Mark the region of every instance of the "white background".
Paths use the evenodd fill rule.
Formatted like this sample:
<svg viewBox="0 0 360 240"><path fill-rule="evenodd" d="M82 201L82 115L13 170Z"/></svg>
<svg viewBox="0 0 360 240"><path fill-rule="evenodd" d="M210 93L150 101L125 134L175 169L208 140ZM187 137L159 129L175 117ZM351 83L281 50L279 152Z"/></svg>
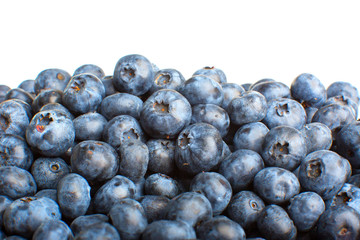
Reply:
<svg viewBox="0 0 360 240"><path fill-rule="evenodd" d="M160 68L174 68L182 72L185 78L189 78L196 70L206 66L214 66L223 70L227 76L228 82L249 83L265 78L272 78L290 85L293 79L298 75L305 72L312 73L321 80L326 87L334 81L348 81L360 89L360 14L358 1L303 0L299 1L213 1L209 0L155 1L83 1L69 0L55 1L1 1L0 6L0 83L15 88L25 79L35 79L38 73L47 68L61 68L72 74L76 68L83 64L92 63L104 69L106 75L112 75L117 60L124 55L136 53L143 55Z"/></svg>

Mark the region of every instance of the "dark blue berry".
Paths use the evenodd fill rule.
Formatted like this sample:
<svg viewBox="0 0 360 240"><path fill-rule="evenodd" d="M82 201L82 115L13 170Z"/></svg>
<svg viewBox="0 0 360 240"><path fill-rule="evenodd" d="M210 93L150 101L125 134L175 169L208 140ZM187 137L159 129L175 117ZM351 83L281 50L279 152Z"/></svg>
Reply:
<svg viewBox="0 0 360 240"><path fill-rule="evenodd" d="M34 88L36 94L39 94L42 90L46 90L50 89L59 90L63 91L70 80L71 77L69 73L61 69L52 68L50 69L46 69L39 73L35 80Z"/></svg>
<svg viewBox="0 0 360 240"><path fill-rule="evenodd" d="M101 79L105 76L104 72L99 66L92 64L85 64L79 67L74 71L73 76L84 73L90 73L94 75L100 79Z"/></svg>

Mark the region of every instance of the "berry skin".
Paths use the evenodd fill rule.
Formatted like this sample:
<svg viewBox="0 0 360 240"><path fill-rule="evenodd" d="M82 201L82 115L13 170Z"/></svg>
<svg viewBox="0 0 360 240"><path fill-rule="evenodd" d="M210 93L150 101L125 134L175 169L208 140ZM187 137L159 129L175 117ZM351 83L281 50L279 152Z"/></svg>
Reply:
<svg viewBox="0 0 360 240"><path fill-rule="evenodd" d="M23 101L30 105L31 105L34 99L34 98L31 94L20 88L14 88L10 90L6 93L5 99L7 100L10 99L18 99Z"/></svg>
<svg viewBox="0 0 360 240"><path fill-rule="evenodd" d="M166 175L158 173L154 174L153 174L146 178L144 189L146 195L158 195L167 197L170 199L180 194L181 190L178 182L170 177Z"/></svg>
<svg viewBox="0 0 360 240"><path fill-rule="evenodd" d="M43 156L54 157L60 156L66 152L73 143L75 138L75 131L73 123L71 119L62 112L57 110L51 110L49 111L43 111L36 114L32 119L30 123L26 129L26 139L29 145L36 151L43 155Z"/></svg>
<svg viewBox="0 0 360 240"><path fill-rule="evenodd" d="M327 97L330 98L332 97L341 95L346 96L352 99L355 103L359 105L360 101L360 98L358 90L351 84L347 82L338 81L331 84L327 89Z"/></svg>
<svg viewBox="0 0 360 240"><path fill-rule="evenodd" d="M81 232L86 229L90 228L91 225L99 223L106 223L109 221L109 217L103 214L89 214L91 215L80 216L76 218L71 222L70 227L75 237Z"/></svg>
<svg viewBox="0 0 360 240"><path fill-rule="evenodd" d="M332 198L342 187L347 180L351 172L351 167L349 161L332 151L328 150L321 150L310 153L303 160L300 165L299 174L299 180L303 189L303 190L316 192L325 200Z"/></svg>
<svg viewBox="0 0 360 240"><path fill-rule="evenodd" d="M74 71L73 76L84 73L90 73L94 75L100 79L103 79L101 78L105 77L104 71L99 67L93 64L85 64L79 67Z"/></svg>
<svg viewBox="0 0 360 240"><path fill-rule="evenodd" d="M113 225L118 231L120 235L121 239L139 239L142 234L146 228L148 224L144 209L143 208L140 203L132 199L127 198L121 200L113 206L108 214L111 220Z"/></svg>
<svg viewBox="0 0 360 240"><path fill-rule="evenodd" d="M230 184L225 177L220 174L216 172L204 172L196 175L193 179L190 186L191 191L203 194L210 202L213 210L213 215L220 215L226 208L230 201L232 194L232 189Z"/></svg>
<svg viewBox="0 0 360 240"><path fill-rule="evenodd" d="M5 211L4 216L4 224L6 232L10 234L14 234L29 238L41 224L50 220L61 220L61 213L58 204L54 201L50 199L45 197L41 198L31 197L24 197L18 199L11 203L9 207Z"/></svg>
<svg viewBox="0 0 360 240"><path fill-rule="evenodd" d="M151 139L146 142L146 144L149 150L149 157L148 170L152 172L161 173L168 175L169 175L174 172L175 168L176 168L175 163L175 142L174 140L162 139Z"/></svg>
<svg viewBox="0 0 360 240"><path fill-rule="evenodd" d="M100 141L86 140L88 141L83 141L78 144L73 148L71 156L71 167L72 171L79 174L84 177L87 181L92 182L101 182L113 178L116 174L119 168L119 157L115 149L108 144L104 142Z"/></svg>
<svg viewBox="0 0 360 240"><path fill-rule="evenodd" d="M0 229L2 229L3 223L3 215L5 211L10 205L13 201L13 200L6 196L2 195L0 195Z"/></svg>
<svg viewBox="0 0 360 240"><path fill-rule="evenodd" d="M263 81L265 82L260 82L254 85L250 88L250 90L259 92L260 93L265 97L267 101L270 101L274 99L283 98L291 98L290 88L286 85L283 83L275 81Z"/></svg>
<svg viewBox="0 0 360 240"><path fill-rule="evenodd" d="M191 106L187 99L175 90L166 89L162 89L152 94L144 103L141 111L140 118L140 122L142 127L147 134L154 138L162 138L171 139L175 138L180 131L190 124L192 112L191 110Z"/></svg>
<svg viewBox="0 0 360 240"><path fill-rule="evenodd" d="M70 80L71 76L69 73L61 69L51 68L53 69L46 69L39 73L35 80L34 88L36 94L39 94L42 90L46 90L50 89L59 90L63 91Z"/></svg>
<svg viewBox="0 0 360 240"><path fill-rule="evenodd" d="M199 75L203 75L208 77L212 79L220 84L226 83L227 81L227 79L225 73L220 69L216 68L213 66L211 67L207 66L200 69L193 73L193 76Z"/></svg>
<svg viewBox="0 0 360 240"><path fill-rule="evenodd" d="M359 134L360 126L360 122L358 121L357 121L353 123L345 126L341 128L341 129L336 135L336 142L338 151L337 152L347 159L351 163L352 167L357 169L360 168L360 132Z"/></svg>
<svg viewBox="0 0 360 240"><path fill-rule="evenodd" d="M223 109L227 110L228 106L232 99L233 99L242 95L245 91L245 89L241 86L235 83L222 83L221 86L223 90L224 94L224 99L221 106Z"/></svg>
<svg viewBox="0 0 360 240"><path fill-rule="evenodd" d="M70 219L74 219L80 216L85 215L90 205L90 199L91 201L90 192L90 187L86 179L79 175L75 173L70 173L61 179L58 184L57 191L57 197L60 208L62 213L64 217Z"/></svg>
<svg viewBox="0 0 360 240"><path fill-rule="evenodd" d="M64 90L64 93L62 99L63 104L75 115L80 115L88 112L92 112L97 110L105 96L105 89L103 84L101 80L94 75L86 73L82 73L73 77L72 78Z"/></svg>
<svg viewBox="0 0 360 240"><path fill-rule="evenodd" d="M161 89L171 89L176 91L180 91L180 90L183 85L185 81L185 79L182 74L178 71L174 69L162 69L158 71L157 71L154 77L154 81L149 93L153 93Z"/></svg>
<svg viewBox="0 0 360 240"><path fill-rule="evenodd" d="M139 181L139 180L145 176L148 167L149 157L149 151L147 145L139 140L133 141L127 141L122 144L117 150L119 154L120 158L119 173L120 174L130 179L135 182Z"/></svg>
<svg viewBox="0 0 360 240"><path fill-rule="evenodd" d="M101 103L100 108L100 113L108 120L110 120L115 117L121 115L129 115L137 119L138 121L140 118L140 113L143 106L143 101L138 97L134 95L126 93L116 93L109 96L105 97Z"/></svg>
<svg viewBox="0 0 360 240"><path fill-rule="evenodd" d="M16 166L24 169L29 170L33 162L33 154L30 148L24 139L18 136L9 134L0 134L0 166Z"/></svg>
<svg viewBox="0 0 360 240"><path fill-rule="evenodd" d="M5 166L0 168L0 195L4 195L14 200L22 197L29 196L33 196L37 192L37 188L36 183L32 175L27 171L21 168L14 166Z"/></svg>
<svg viewBox="0 0 360 240"><path fill-rule="evenodd" d="M213 104L221 106L224 99L224 93L220 84L212 79L206 76L202 75L196 75L185 81L183 86L180 91L181 94L185 96L191 105L202 104Z"/></svg>
<svg viewBox="0 0 360 240"><path fill-rule="evenodd" d="M170 199L164 196L150 195L145 195L141 200L140 202L143 207L147 217L148 223L164 219L166 214L167 206L170 201Z"/></svg>
<svg viewBox="0 0 360 240"><path fill-rule="evenodd" d="M123 57L119 59L115 67L113 77L113 83L116 89L120 92L124 92L132 94L137 96L141 95L145 93L152 87L154 76L154 71L152 65L146 57L136 54L131 54Z"/></svg>
<svg viewBox="0 0 360 240"><path fill-rule="evenodd" d="M223 175L227 179L231 185L234 192L238 192L241 190L247 189L251 184L256 174L265 167L263 160L259 154L251 150L245 149L239 149L232 153L221 162L219 169L219 173Z"/></svg>
<svg viewBox="0 0 360 240"><path fill-rule="evenodd" d="M306 146L306 142L305 138L300 131L292 127L282 125L284 126L278 126L270 130L265 136L262 148L261 155L264 161L265 165L270 166L280 167L292 171L298 167L302 160L305 156L307 151Z"/></svg>
<svg viewBox="0 0 360 240"><path fill-rule="evenodd" d="M120 240L120 236L118 232L114 226L108 223L104 222L98 222L100 223L95 223L86 228L82 231L77 234L75 239L77 240L98 239L105 239Z"/></svg>
<svg viewBox="0 0 360 240"><path fill-rule="evenodd" d="M264 124L261 122L253 122L255 123L250 123L242 125L236 132L233 138L233 143L234 147L236 150L243 149L247 149L255 151L260 154L261 152L263 142L266 135L269 131L268 127Z"/></svg>
<svg viewBox="0 0 360 240"><path fill-rule="evenodd" d="M232 124L242 125L247 123L256 122L260 121L266 116L267 102L265 98L261 93L254 91L249 91L244 93L240 96L233 99L229 104L227 110Z"/></svg>
<svg viewBox="0 0 360 240"><path fill-rule="evenodd" d="M261 198L253 192L249 191L240 191L232 197L231 201L227 209L227 214L229 218L238 223L246 230L253 229L256 227L256 222L262 210L265 206L265 204Z"/></svg>
<svg viewBox="0 0 360 240"><path fill-rule="evenodd" d="M222 154L223 146L222 139L220 133L216 128L209 124L205 123L195 123L185 128L178 136L176 144L175 156L175 160L177 167L181 170L191 174L195 174L199 173L203 171L208 171L214 167L220 162Z"/></svg>
<svg viewBox="0 0 360 240"><path fill-rule="evenodd" d="M94 196L94 208L98 213L102 213L106 214L110 211L111 207L121 199L128 198L135 198L136 187L134 183L129 179L121 175L117 175L111 179L101 186Z"/></svg>
<svg viewBox="0 0 360 240"><path fill-rule="evenodd" d="M191 226L194 227L203 221L209 220L212 216L212 209L211 204L207 198L203 195L199 193L193 192L185 192L180 194L174 198L169 202L166 215L166 219L171 220L177 220L185 222Z"/></svg>
<svg viewBox="0 0 360 240"><path fill-rule="evenodd" d="M107 121L104 116L98 113L94 112L89 112L91 113L86 113L79 116L73 120L74 127L75 131L75 138L77 141L94 140L99 140L99 142L102 138L103 132L107 123Z"/></svg>
<svg viewBox="0 0 360 240"><path fill-rule="evenodd" d="M316 224L318 220L321 215L325 210L325 204L323 200L317 193L313 192L303 192L290 199L290 203L287 209L288 213L290 217L294 222L295 226L296 226L298 231L306 232L313 228Z"/></svg>
<svg viewBox="0 0 360 240"><path fill-rule="evenodd" d="M17 135L21 137L25 137L25 131L30 122L29 117L27 111L24 107L20 102L13 100L7 100L0 103L0 133L3 134L12 134Z"/></svg>
<svg viewBox="0 0 360 240"><path fill-rule="evenodd" d="M115 117L106 124L103 133L103 140L109 144L116 149L120 147L124 142L138 140L145 141L145 135L139 123L135 118L128 115L121 115L116 117Z"/></svg>
<svg viewBox="0 0 360 240"><path fill-rule="evenodd" d="M276 167L268 167L263 169L256 174L254 178L254 189L259 195L263 199L267 202L271 204L280 204L285 203L291 199L294 196L300 192L300 184L298 178L291 172L285 169Z"/></svg>
<svg viewBox="0 0 360 240"><path fill-rule="evenodd" d="M196 234L194 228L190 226L186 223L182 221L164 220L158 220L160 221L155 221L149 224L144 231L142 235L142 240L175 240L192 239L196 239Z"/></svg>
<svg viewBox="0 0 360 240"><path fill-rule="evenodd" d="M39 112L42 107L50 103L54 103L63 104L62 99L63 95L63 91L59 90L52 89L42 90L39 94L37 94L33 101L31 106L34 113L35 113Z"/></svg>
<svg viewBox="0 0 360 240"><path fill-rule="evenodd" d="M44 222L35 230L32 240L43 240L47 239L56 240L72 240L74 237L72 232L69 226L64 222L60 220L52 220Z"/></svg>
<svg viewBox="0 0 360 240"><path fill-rule="evenodd" d="M316 234L317 239L323 240L332 239L359 239L360 235L360 215L352 208L348 206L344 205L328 208L320 217L316 229L317 236Z"/></svg>
<svg viewBox="0 0 360 240"><path fill-rule="evenodd" d="M45 189L56 189L60 179L66 175L71 172L71 169L63 159L59 158L51 158L41 157L36 159L31 167L31 173L35 180L38 188L38 190Z"/></svg>
<svg viewBox="0 0 360 240"><path fill-rule="evenodd" d="M307 73L304 73L297 76L291 85L291 96L305 106L317 107L321 107L327 99L326 89L325 88L318 78L311 74Z"/></svg>
<svg viewBox="0 0 360 240"><path fill-rule="evenodd" d="M261 212L257 221L257 225L260 232L264 236L269 240L295 240L297 235L297 230L294 223L284 209L277 205L267 205Z"/></svg>
<svg viewBox="0 0 360 240"><path fill-rule="evenodd" d="M307 153L310 153L319 150L329 150L333 142L331 130L324 124L316 122L312 123L309 123L305 125L303 129L301 129L301 133L305 136L306 143Z"/></svg>
<svg viewBox="0 0 360 240"><path fill-rule="evenodd" d="M246 238L244 229L237 223L230 219L225 216L216 216L202 223L196 229L198 239L203 240L213 239L224 240L245 240Z"/></svg>

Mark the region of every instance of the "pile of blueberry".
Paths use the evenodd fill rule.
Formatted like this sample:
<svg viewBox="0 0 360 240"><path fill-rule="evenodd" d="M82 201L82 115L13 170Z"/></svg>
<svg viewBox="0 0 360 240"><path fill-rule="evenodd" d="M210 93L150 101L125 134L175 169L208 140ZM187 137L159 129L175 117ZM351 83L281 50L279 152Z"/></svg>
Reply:
<svg viewBox="0 0 360 240"><path fill-rule="evenodd" d="M45 69L33 80L23 81L18 88L0 87L0 239L64 240L69 239L140 239L144 240L183 239L285 239L360 239L360 124L357 118L360 99L357 89L348 82L335 82L326 88L313 74L304 73L296 77L290 87L272 79L263 79L251 84L228 83L224 72L214 67L206 67L197 71L187 80L176 69L159 69L143 56L134 54L119 58L112 76L106 76L100 67L90 64L77 68L73 75L61 69Z"/></svg>

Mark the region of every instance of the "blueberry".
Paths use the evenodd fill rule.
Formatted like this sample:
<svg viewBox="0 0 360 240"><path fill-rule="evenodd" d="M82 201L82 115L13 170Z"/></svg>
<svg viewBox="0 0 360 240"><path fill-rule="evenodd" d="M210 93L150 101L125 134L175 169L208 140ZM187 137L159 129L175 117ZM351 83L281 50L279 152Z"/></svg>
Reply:
<svg viewBox="0 0 360 240"><path fill-rule="evenodd" d="M34 98L31 94L20 88L12 88L14 89L10 89L6 94L5 99L18 99L23 101L31 105L34 99Z"/></svg>
<svg viewBox="0 0 360 240"><path fill-rule="evenodd" d="M13 200L8 197L4 195L0 195L0 231L3 227L3 215L5 211L10 205L13 201ZM1 236L0 239L2 239Z"/></svg>
<svg viewBox="0 0 360 240"><path fill-rule="evenodd" d="M73 123L71 119L66 116L63 112L56 110L50 110L48 111L43 111L36 114L32 119L26 129L26 139L28 143L34 150L38 152L44 156L52 157L61 156L71 146L74 141L75 137L75 132Z"/></svg>
<svg viewBox="0 0 360 240"><path fill-rule="evenodd" d="M285 84L280 82L274 81L265 81L254 85L249 89L252 91L256 91L262 94L266 99L268 101L275 99L282 98L291 98L290 88Z"/></svg>
<svg viewBox="0 0 360 240"><path fill-rule="evenodd" d="M227 214L229 218L238 223L246 230L253 229L256 227L256 222L262 210L265 206L265 204L261 198L253 192L249 191L241 191L233 196L227 208Z"/></svg>
<svg viewBox="0 0 360 240"><path fill-rule="evenodd" d="M250 90L255 87L255 86L259 84L271 82L275 82L275 80L271 78L264 78L259 80L258 80L251 84L249 88L249 90Z"/></svg>
<svg viewBox="0 0 360 240"><path fill-rule="evenodd" d="M18 86L18 88L20 88L26 91L32 95L34 98L35 94L35 87L34 89L35 84L35 80L29 79L30 80L25 80L21 82Z"/></svg>
<svg viewBox="0 0 360 240"><path fill-rule="evenodd" d="M360 174L355 174L353 175L349 178L347 182L355 186L360 188Z"/></svg>
<svg viewBox="0 0 360 240"><path fill-rule="evenodd" d="M212 79L206 76L202 75L196 75L185 81L185 82L180 91L181 94L185 96L191 105L202 104L208 103L217 105L221 106L224 99L224 93L220 84Z"/></svg>
<svg viewBox="0 0 360 240"><path fill-rule="evenodd" d="M32 175L27 171L21 168L13 166L4 166L0 168L0 195L4 195L14 200L22 197L35 195L37 188L36 183Z"/></svg>
<svg viewBox="0 0 360 240"><path fill-rule="evenodd" d="M325 103L321 106L331 105L329 104L337 103L341 105L342 105L346 106L350 108L352 112L356 119L358 115L358 104L354 102L351 98L345 95L338 95L327 99Z"/></svg>
<svg viewBox="0 0 360 240"><path fill-rule="evenodd" d="M351 171L350 163L344 158L332 151L328 150L321 150L310 153L306 156L301 163L299 171L299 180L303 189L306 191L312 191L317 193L325 200L329 199L335 195L342 187L347 180L348 176Z"/></svg>
<svg viewBox="0 0 360 240"><path fill-rule="evenodd" d="M357 104L359 104L360 102L359 92L358 91L355 86L347 82L337 81L338 82L334 82L328 86L327 91L327 97L329 98L340 95L346 96L350 98Z"/></svg>
<svg viewBox="0 0 360 240"><path fill-rule="evenodd" d="M71 167L72 171L79 174L84 177L87 181L92 182L100 182L105 181L114 177L119 169L119 157L116 151L113 147L106 143L101 141L87 140L88 141L83 141L78 144L73 148L71 156Z"/></svg>
<svg viewBox="0 0 360 240"><path fill-rule="evenodd" d="M64 222L60 220L52 220L44 222L36 229L36 230L33 235L32 240L45 240L49 239L54 240L72 240L74 237L72 232L68 225Z"/></svg>
<svg viewBox="0 0 360 240"><path fill-rule="evenodd" d="M76 218L71 222L70 227L72 231L75 236L76 237L80 232L85 231L85 230L90 228L90 226L95 224L102 223L106 223L109 221L109 217L103 214L89 214L91 215L80 216Z"/></svg>
<svg viewBox="0 0 360 240"><path fill-rule="evenodd" d="M322 213L325 211L325 204L322 198L317 193L313 192L303 192L290 199L290 203L287 209L288 213L290 217L294 222L295 226L296 226L298 231L302 231L304 232L308 231L314 227Z"/></svg>
<svg viewBox="0 0 360 240"><path fill-rule="evenodd" d="M179 194L180 194L181 190L179 185L177 181L174 179L164 174L158 173L148 176L146 179L144 187L145 193L147 195L158 195L167 197L171 199Z"/></svg>
<svg viewBox="0 0 360 240"><path fill-rule="evenodd" d="M232 123L235 124L240 125L248 123L261 121L266 115L267 103L266 99L261 93L254 91L249 91L244 93L240 96L233 99L229 104L227 110Z"/></svg>
<svg viewBox="0 0 360 240"><path fill-rule="evenodd" d="M167 206L170 201L170 199L164 196L152 195L145 195L145 196L141 198L140 202L143 207L147 217L148 223L155 221L161 220L165 218L166 210L167 210Z"/></svg>
<svg viewBox="0 0 360 240"><path fill-rule="evenodd" d="M246 238L244 229L237 223L233 221L225 216L217 216L201 223L197 228L196 231L198 239L203 240L213 239L224 240L245 240Z"/></svg>
<svg viewBox="0 0 360 240"><path fill-rule="evenodd" d="M72 119L73 121L74 117L67 108L62 105L62 104L55 102L53 103L48 103L43 106L39 109L39 113L41 111L53 110L57 110L61 111L67 116L71 119Z"/></svg>
<svg viewBox="0 0 360 240"><path fill-rule="evenodd" d="M175 240L192 239L196 239L196 234L194 228L182 221L163 220L159 220L151 223L147 226L142 235L142 240Z"/></svg>
<svg viewBox="0 0 360 240"><path fill-rule="evenodd" d="M35 93L38 94L43 90L51 89L63 91L70 80L71 77L69 73L61 69L52 68L50 69L46 69L39 73L35 80L34 89L35 89Z"/></svg>
<svg viewBox="0 0 360 240"><path fill-rule="evenodd" d="M139 120L140 116L140 113L143 106L143 101L138 97L134 95L126 93L116 93L109 96L105 97L101 103L100 108L100 113L108 120L110 120L115 117L121 115L129 115Z"/></svg>
<svg viewBox="0 0 360 240"><path fill-rule="evenodd" d="M50 199L45 197L41 198L31 197L24 197L18 199L11 203L9 207L5 211L4 216L4 223L5 229L8 234L14 234L29 238L30 238L38 227L43 223L52 220L61 220L61 213L58 204L54 201Z"/></svg>
<svg viewBox="0 0 360 240"><path fill-rule="evenodd" d="M337 152L347 159L351 164L353 168L360 168L360 132L359 134L360 128L360 122L358 121L357 121L345 126L341 128L341 129L336 135Z"/></svg>
<svg viewBox="0 0 360 240"><path fill-rule="evenodd" d="M154 138L175 138L180 131L184 128L190 124L191 118L191 106L187 99L175 90L166 89L162 89L152 94L144 103L141 111L140 118L140 122L142 127L147 134Z"/></svg>
<svg viewBox="0 0 360 240"><path fill-rule="evenodd" d="M242 95L245 91L245 89L241 86L235 83L222 83L221 86L223 90L224 94L224 99L221 106L223 109L227 110L228 106L232 99L233 99Z"/></svg>
<svg viewBox="0 0 360 240"><path fill-rule="evenodd" d="M167 174L168 175L174 172L176 167L175 164L175 142L174 140L162 139L151 139L146 142L146 144L149 150L149 157L148 170L152 172L159 173Z"/></svg>
<svg viewBox="0 0 360 240"><path fill-rule="evenodd" d="M113 77L113 83L116 89L120 92L126 92L138 96L143 94L147 92L151 87L153 83L154 75L154 71L151 64L148 59L143 56L136 54L127 55L119 59L115 67Z"/></svg>
<svg viewBox="0 0 360 240"><path fill-rule="evenodd" d="M317 77L311 74L307 73L303 73L296 77L292 83L290 89L291 87L291 93L292 97L301 103L306 106L317 107L321 107L327 99L327 95L326 90L324 86Z"/></svg>
<svg viewBox="0 0 360 240"><path fill-rule="evenodd" d="M25 136L25 131L30 122L29 117L27 111L22 104L21 105L18 101L12 100L7 100L0 103L0 133L3 134L12 134L17 135L23 137Z"/></svg>
<svg viewBox="0 0 360 240"><path fill-rule="evenodd" d="M75 138L77 141L92 140L101 140L105 127L107 123L108 122L104 116L98 113L94 112L89 112L91 113L86 113L79 116L73 120L74 127L75 131Z"/></svg>
<svg viewBox="0 0 360 240"><path fill-rule="evenodd" d="M255 190L259 195L263 199L267 202L271 204L280 204L285 203L291 199L294 196L300 192L300 184L298 178L291 172L285 169L277 167L268 167L261 170L255 175L253 184Z"/></svg>
<svg viewBox="0 0 360 240"><path fill-rule="evenodd" d="M101 79L103 83L105 90L105 96L109 96L113 94L118 93L118 92L115 88L113 84L113 76L111 75L107 75L109 76L106 76Z"/></svg>
<svg viewBox="0 0 360 240"><path fill-rule="evenodd" d="M346 182L343 186L335 196L325 202L327 208L340 205L346 205L353 208L355 210L360 214L360 188L351 184L347 183Z"/></svg>
<svg viewBox="0 0 360 240"><path fill-rule="evenodd" d="M332 138L332 133L330 129L324 124L317 122L313 122L315 123L309 123L305 125L303 129L301 129L301 133L305 136L307 153L310 153L319 150L329 150L331 146L333 141Z"/></svg>
<svg viewBox="0 0 360 240"><path fill-rule="evenodd" d="M230 201L232 194L232 189L230 184L226 178L220 174L216 172L204 172L196 175L193 179L190 186L190 190L202 194L208 199L211 204L213 212L213 215L218 215L222 213L226 208Z"/></svg>
<svg viewBox="0 0 360 240"><path fill-rule="evenodd" d="M174 198L169 202L166 215L166 219L171 220L177 220L185 222L191 226L195 226L202 222L207 220L212 217L212 209L210 201L203 195L199 193L193 192L185 192L180 194Z"/></svg>
<svg viewBox="0 0 360 240"><path fill-rule="evenodd" d="M33 154L30 148L24 139L18 136L9 134L1 134L0 137L0 166L16 166L24 169L29 170L31 165L33 162Z"/></svg>
<svg viewBox="0 0 360 240"><path fill-rule="evenodd" d="M211 67L207 66L198 70L193 73L193 76L199 75L203 75L208 77L221 84L226 83L227 83L227 79L225 73L220 69L213 66Z"/></svg>
<svg viewBox="0 0 360 240"><path fill-rule="evenodd" d="M185 128L178 136L176 144L175 157L175 162L178 168L181 170L191 174L195 174L199 173L203 171L209 171L214 167L220 162L222 153L223 145L222 139L220 133L216 128L209 124L205 123L195 123Z"/></svg>
<svg viewBox="0 0 360 240"><path fill-rule="evenodd" d="M161 89L171 89L176 91L180 91L180 90L183 85L185 81L185 79L181 73L178 70L174 69L162 69L158 71L157 71L154 77L154 81L152 86L150 90L151 94Z"/></svg>
<svg viewBox="0 0 360 240"><path fill-rule="evenodd" d="M355 117L350 107L343 105L339 103L332 103L334 104L326 105L318 109L314 115L312 119L312 122L318 122L322 123L326 125L331 129L333 133L337 131L343 127L343 126L354 122L355 121Z"/></svg>
<svg viewBox="0 0 360 240"><path fill-rule="evenodd" d="M96 111L100 105L102 100L105 96L105 89L103 84L101 80L95 76L87 73L83 73L72 77L70 81L64 90L62 101L65 106L75 115L85 114L84 113Z"/></svg>
<svg viewBox="0 0 360 240"><path fill-rule="evenodd" d="M111 179L101 186L97 191L94 197L94 207L97 212L106 214L110 211L111 207L121 199L126 198L135 198L136 187L134 183L129 179L125 177L120 175L116 175Z"/></svg>
<svg viewBox="0 0 360 240"><path fill-rule="evenodd" d="M34 99L31 106L34 113L35 113L39 112L42 107L50 103L56 103L63 104L62 99L63 95L63 91L59 90L49 89L48 90L44 90L39 93Z"/></svg>
<svg viewBox="0 0 360 240"><path fill-rule="evenodd" d="M264 117L263 121L269 129L271 129L277 126L284 125L296 128L297 129L302 129L306 122L306 114L305 110L300 103L294 100L290 99L282 98L274 99L268 102L268 105L265 118Z"/></svg>
<svg viewBox="0 0 360 240"><path fill-rule="evenodd" d="M101 79L105 76L104 72L99 66L92 64L85 64L79 67L74 71L73 76L84 73L90 73L94 75L100 79Z"/></svg>
<svg viewBox="0 0 360 240"><path fill-rule="evenodd" d="M233 143L234 147L236 150L241 149L247 149L255 151L258 153L261 153L262 145L264 141L266 135L269 131L268 127L264 124L261 122L253 122L255 123L250 123L242 125L236 132L233 138Z"/></svg>
<svg viewBox="0 0 360 240"><path fill-rule="evenodd" d="M314 116L318 109L319 108L311 107L305 107L304 110L305 108L306 116L306 124L311 123L312 121L313 116Z"/></svg>
<svg viewBox="0 0 360 240"><path fill-rule="evenodd" d="M120 162L119 173L135 182L145 176L148 167L149 157L149 152L148 148L146 144L138 140L132 141L127 141L122 144L117 150L119 154L120 158Z"/></svg>
<svg viewBox="0 0 360 240"><path fill-rule="evenodd" d="M317 227L316 235L317 239L325 240L330 239L360 239L360 215L352 208L348 206L344 205L334 207L328 208L320 217L318 222Z"/></svg>
<svg viewBox="0 0 360 240"><path fill-rule="evenodd" d="M57 189L44 189L39 191L34 195L34 196L38 198L42 197L46 197L51 199L55 201L56 203L57 201Z"/></svg>
<svg viewBox="0 0 360 240"><path fill-rule="evenodd" d="M11 88L6 85L0 85L0 102L6 101L5 100L6 94Z"/></svg>
<svg viewBox="0 0 360 240"><path fill-rule="evenodd" d="M257 221L257 225L260 232L264 237L265 235L267 240L295 240L297 235L297 230L293 222L288 215L284 209L277 205L272 204L265 207L261 212Z"/></svg>
<svg viewBox="0 0 360 240"><path fill-rule="evenodd" d="M52 158L40 157L34 161L31 167L31 173L34 178L37 185L38 190L45 189L56 189L59 181L64 176L71 172L71 169L63 159L59 158Z"/></svg>
<svg viewBox="0 0 360 240"><path fill-rule="evenodd" d="M224 137L228 132L230 124L230 119L228 113L222 108L216 105L212 104L197 104L192 107L192 110L191 123L197 123L202 122L207 123L212 125L218 129L222 137Z"/></svg>
<svg viewBox="0 0 360 240"><path fill-rule="evenodd" d="M91 198L90 195L90 187L86 179L79 175L75 173L70 173L62 178L59 182L57 188L57 197L60 208L62 213L65 218L70 219L74 219L85 214L89 207Z"/></svg>
<svg viewBox="0 0 360 240"><path fill-rule="evenodd" d="M263 147L261 152L265 165L270 166L282 167L291 171L298 167L305 156L307 151L306 146L306 142L305 138L300 131L292 127L283 125L274 128L269 131L266 135L263 143Z"/></svg>
<svg viewBox="0 0 360 240"><path fill-rule="evenodd" d="M108 223L104 222L98 222L100 223L95 223L91 225L87 228L77 234L75 239L78 240L82 240L101 239L105 239L120 240L120 236L118 232L114 226Z"/></svg>
<svg viewBox="0 0 360 240"><path fill-rule="evenodd" d="M227 179L231 185L234 192L238 192L239 191L247 188L252 183L255 176L260 170L264 168L264 164L263 160L259 154L251 150L245 149L239 149L231 154L226 158L224 160L221 164L219 169L219 173L223 175Z"/></svg>
<svg viewBox="0 0 360 240"><path fill-rule="evenodd" d="M145 136L143 131L138 121L134 118L128 115L121 115L116 117L115 117L108 122L105 126L103 133L103 140L108 143L116 149L123 143L127 141L140 140L145 142Z"/></svg>
<svg viewBox="0 0 360 240"><path fill-rule="evenodd" d="M121 239L127 240L128 239L139 239L142 234L146 228L148 224L144 209L143 208L140 203L132 199L127 198L121 200L113 206L108 214L111 220L114 227L116 228L120 235Z"/></svg>

